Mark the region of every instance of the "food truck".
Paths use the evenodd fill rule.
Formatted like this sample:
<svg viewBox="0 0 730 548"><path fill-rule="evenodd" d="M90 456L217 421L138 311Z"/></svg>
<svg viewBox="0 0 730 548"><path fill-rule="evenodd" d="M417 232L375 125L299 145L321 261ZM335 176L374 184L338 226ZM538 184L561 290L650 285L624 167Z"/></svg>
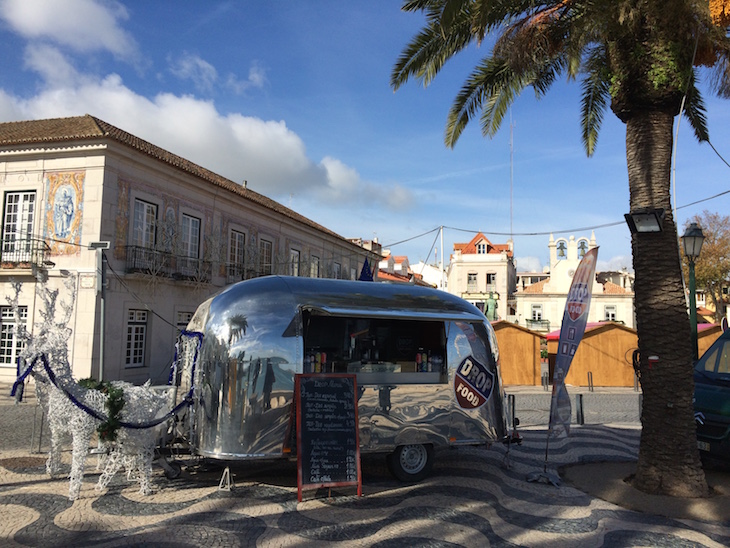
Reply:
<svg viewBox="0 0 730 548"><path fill-rule="evenodd" d="M296 374L348 374L356 376L360 452L385 452L392 473L403 481L416 481L426 476L433 464L435 446L486 445L505 439L504 397L499 371L496 338L487 318L473 305L453 295L437 290L413 285L279 276L267 276L233 284L200 305L187 329L204 334L195 373L195 394L193 408L193 451L200 456L228 461L290 457Z"/></svg>

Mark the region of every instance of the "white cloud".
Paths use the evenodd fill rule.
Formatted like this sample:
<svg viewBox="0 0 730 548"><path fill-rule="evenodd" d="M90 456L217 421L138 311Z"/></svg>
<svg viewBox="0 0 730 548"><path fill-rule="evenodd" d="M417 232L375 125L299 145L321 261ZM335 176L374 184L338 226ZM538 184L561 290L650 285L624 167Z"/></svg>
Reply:
<svg viewBox="0 0 730 548"><path fill-rule="evenodd" d="M199 91L210 93L212 90L218 78L218 73L214 66L196 55L185 52L181 57L171 64L170 71L180 79L191 80Z"/></svg>
<svg viewBox="0 0 730 548"><path fill-rule="evenodd" d="M285 199L295 195L306 202L325 204L332 207L344 207L355 203L373 208L402 209L414 205L413 194L401 185L369 182L363 180L357 171L335 158L326 157L318 164L307 157L305 142L282 121L266 120L238 113L223 115L215 108L215 103L190 96L161 93L149 99L126 87L118 75L112 74L100 80L88 75L78 74L59 51L49 46L32 46L26 57L27 66L38 73L45 82L45 88L34 96L21 99L0 91L0 120L37 119L92 114L120 128L237 182L247 180L249 188L276 199Z"/></svg>
<svg viewBox="0 0 730 548"><path fill-rule="evenodd" d="M322 160L321 165L325 170L327 175L327 187L318 189L319 199L324 202L331 204L363 204L370 203L379 208L383 207L395 211L415 207L415 197L410 190L397 184L387 185L376 184L362 180L358 172L337 159L328 156Z"/></svg>
<svg viewBox="0 0 730 548"><path fill-rule="evenodd" d="M181 80L191 80L198 92L209 94L219 85L239 95L252 88L262 88L266 82L266 72L255 61L249 70L248 78L242 81L234 74L229 74L224 81L220 78L217 69L211 64L195 54L184 52L178 59L171 61L169 69L171 73Z"/></svg>
<svg viewBox="0 0 730 548"><path fill-rule="evenodd" d="M247 80L241 81L234 74L229 74L226 83L226 87L237 94L241 94L251 88L263 88L266 82L266 71L256 63L254 62L249 71Z"/></svg>
<svg viewBox="0 0 730 548"><path fill-rule="evenodd" d="M611 258L605 261L597 260L596 267L596 272L616 271L620 271L624 269L628 270L629 272L633 272L633 261L631 255L619 255Z"/></svg>
<svg viewBox="0 0 730 548"><path fill-rule="evenodd" d="M24 55L25 67L41 75L47 86L55 88L71 85L79 80L79 76L75 68L72 66L58 49L52 46L43 44L31 44L26 49Z"/></svg>
<svg viewBox="0 0 730 548"><path fill-rule="evenodd" d="M538 257L526 256L520 257L515 257L515 267L518 272L542 272L543 270L542 263Z"/></svg>
<svg viewBox="0 0 730 548"><path fill-rule="evenodd" d="M34 40L43 40L67 47L77 52L108 51L119 57L127 58L136 54L137 47L133 38L119 26L119 22L128 19L127 9L121 4L111 0L103 3L95 0L0 0L0 17L16 32L26 38Z"/></svg>
<svg viewBox="0 0 730 548"><path fill-rule="evenodd" d="M22 102L7 94L4 90L0 89L0 120L17 120L23 118L22 110L23 110L21 106Z"/></svg>

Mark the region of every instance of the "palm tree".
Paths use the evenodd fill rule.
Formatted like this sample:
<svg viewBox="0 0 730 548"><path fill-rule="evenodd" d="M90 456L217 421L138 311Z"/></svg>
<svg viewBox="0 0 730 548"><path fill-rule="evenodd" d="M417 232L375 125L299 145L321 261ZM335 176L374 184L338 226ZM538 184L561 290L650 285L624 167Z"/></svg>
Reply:
<svg viewBox="0 0 730 548"><path fill-rule="evenodd" d="M725 0L405 0L403 11L423 12L427 20L396 61L390 83L396 90L413 76L427 86L449 59L475 42L478 46L489 36L495 39L494 46L468 77L449 111L445 135L446 146L453 147L467 124L481 112L480 123L484 136L494 136L514 99L529 85L538 96L544 95L559 76L582 81L581 115L582 141L589 156L593 154L604 113L608 106L625 125L631 213L646 208L663 209L662 232L633 234L632 242L641 381L643 393L642 434L634 486L644 491L679 496L708 496L708 488L697 450L693 414L692 348L681 273L676 226L670 202L670 173L673 119L683 110L700 142L708 139L703 102L696 85L697 65L715 67L713 83L720 97L730 97L730 40L725 36L729 22L725 14ZM648 356L659 356L659 364L649 367Z"/></svg>

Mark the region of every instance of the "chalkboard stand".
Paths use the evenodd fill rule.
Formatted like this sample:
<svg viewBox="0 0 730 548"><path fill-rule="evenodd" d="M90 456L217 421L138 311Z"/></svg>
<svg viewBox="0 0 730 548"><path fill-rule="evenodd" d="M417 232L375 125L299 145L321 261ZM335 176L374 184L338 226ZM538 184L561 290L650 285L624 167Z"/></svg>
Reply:
<svg viewBox="0 0 730 548"><path fill-rule="evenodd" d="M357 487L358 496L362 495L361 467L360 460L356 376L346 374L296 374L295 381L297 452L298 501L302 502L302 489L311 489L352 486Z"/></svg>

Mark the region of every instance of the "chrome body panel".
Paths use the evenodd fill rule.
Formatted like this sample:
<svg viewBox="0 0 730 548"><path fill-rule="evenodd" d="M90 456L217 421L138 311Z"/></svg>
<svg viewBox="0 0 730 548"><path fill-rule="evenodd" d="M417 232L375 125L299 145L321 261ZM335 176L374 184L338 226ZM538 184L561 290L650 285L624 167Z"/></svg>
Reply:
<svg viewBox="0 0 730 548"><path fill-rule="evenodd" d="M205 334L196 376L193 435L194 450L198 455L227 460L287 456L282 449L292 439L291 424L295 374L304 372L303 313L347 317L442 321L446 334L446 362L441 381L429 384L384 382L373 384L358 381L360 444L363 451L391 451L395 446L409 443L456 444L482 444L501 439L505 434L503 395L498 369L496 339L486 318L472 305L455 296L437 290L407 285L291 277L270 276L246 281L230 286L200 306L188 328ZM454 392L456 370L470 355L493 370L495 381L491 398L479 409L464 409L457 404ZM362 381L389 379L369 376L362 374Z"/></svg>

